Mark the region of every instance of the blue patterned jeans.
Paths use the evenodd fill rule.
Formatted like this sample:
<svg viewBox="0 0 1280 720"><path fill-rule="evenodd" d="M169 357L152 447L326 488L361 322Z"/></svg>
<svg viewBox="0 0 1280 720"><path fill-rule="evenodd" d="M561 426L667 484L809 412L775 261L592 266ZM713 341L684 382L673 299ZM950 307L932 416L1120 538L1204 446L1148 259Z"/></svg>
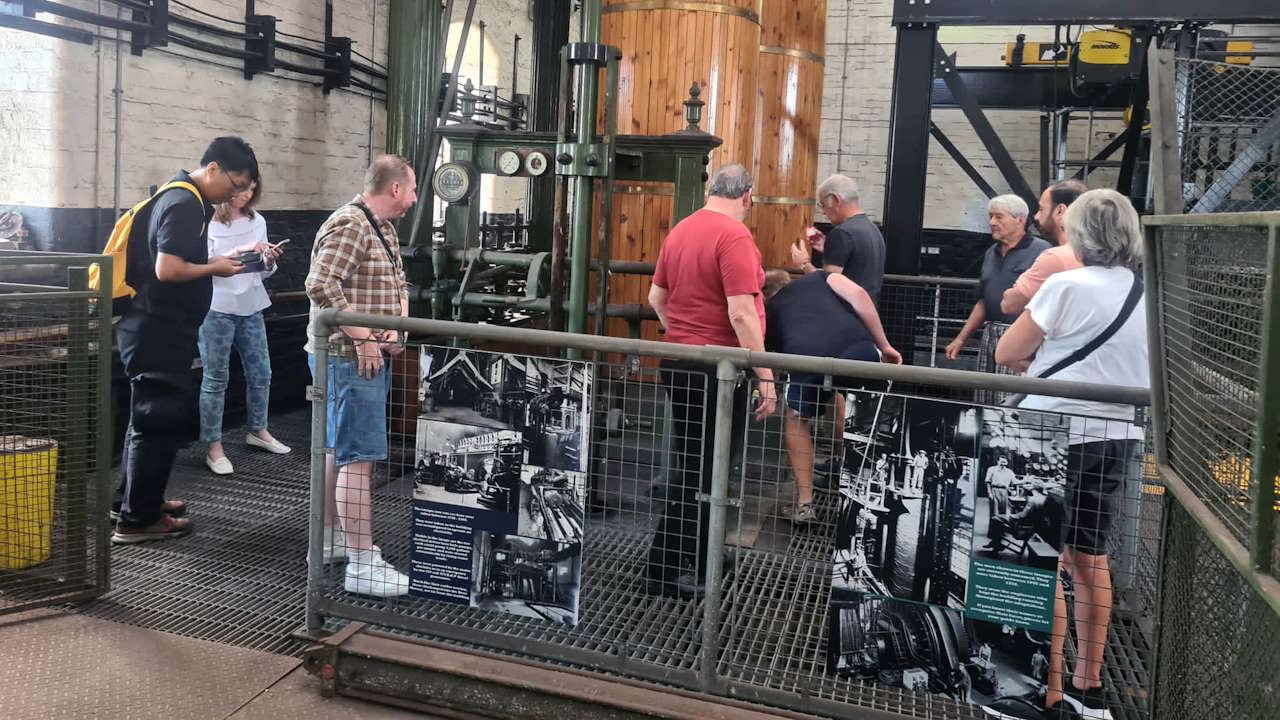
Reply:
<svg viewBox="0 0 1280 720"><path fill-rule="evenodd" d="M233 346L239 356L246 380L247 428L253 432L264 430L267 425L271 373L270 360L263 316L261 311L244 317L210 310L199 330L199 349L203 367L203 376L200 399L200 442L207 444L221 440L225 392L228 384L230 354Z"/></svg>

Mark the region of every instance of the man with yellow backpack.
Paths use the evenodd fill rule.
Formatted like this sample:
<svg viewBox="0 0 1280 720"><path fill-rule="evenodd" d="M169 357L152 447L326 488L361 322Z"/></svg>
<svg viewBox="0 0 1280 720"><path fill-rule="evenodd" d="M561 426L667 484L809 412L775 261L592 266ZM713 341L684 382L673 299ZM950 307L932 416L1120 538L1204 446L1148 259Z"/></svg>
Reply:
<svg viewBox="0 0 1280 720"><path fill-rule="evenodd" d="M195 172L181 171L151 198L135 207L119 220L106 251L114 257L113 295L125 309L116 329L116 339L131 391L130 421L126 432L120 484L112 508L117 521L112 543L125 544L184 536L192 530L184 502L164 499L167 483L179 450L196 436L198 423L191 369L197 350L198 329L210 308L213 276L230 277L244 267L232 257L208 257L207 227L215 204L226 201L258 179L259 169L254 151L239 137L217 137L207 148Z"/></svg>

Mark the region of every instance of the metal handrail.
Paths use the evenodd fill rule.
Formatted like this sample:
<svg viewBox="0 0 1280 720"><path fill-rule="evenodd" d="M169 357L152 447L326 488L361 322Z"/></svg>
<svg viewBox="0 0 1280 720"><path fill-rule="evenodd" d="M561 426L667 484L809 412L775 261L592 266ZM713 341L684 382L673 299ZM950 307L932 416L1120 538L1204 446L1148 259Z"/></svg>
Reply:
<svg viewBox="0 0 1280 720"><path fill-rule="evenodd" d="M674 343L448 321L347 312L326 309L317 313L314 330L318 339L325 340L334 327L345 325L402 331L411 334L528 344L585 351L659 357L703 363L713 366L725 361L740 369L760 367L841 377L848 377L940 386L962 389L980 389L1141 406L1149 405L1150 395L1147 389L965 371L752 351L742 348L685 345Z"/></svg>

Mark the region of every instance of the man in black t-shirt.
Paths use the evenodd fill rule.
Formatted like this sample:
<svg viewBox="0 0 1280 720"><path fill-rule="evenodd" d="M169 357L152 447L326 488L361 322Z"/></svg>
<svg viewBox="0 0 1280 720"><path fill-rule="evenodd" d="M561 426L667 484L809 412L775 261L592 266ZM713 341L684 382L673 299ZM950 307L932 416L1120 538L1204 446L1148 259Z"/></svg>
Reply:
<svg viewBox="0 0 1280 720"><path fill-rule="evenodd" d="M817 206L834 225L826 236L810 227L806 241L813 252L806 252L802 240L800 248L792 248L792 260L804 273L811 273L818 269L843 275L867 292L877 309L883 281L885 256L885 242L880 232L861 209L857 185L850 177L836 173L822 182L817 189ZM839 473L843 451L843 436L837 431L833 438L831 458L817 469L824 476L834 476ZM828 415L838 427L842 424L846 411L843 394L836 394Z"/></svg>
<svg viewBox="0 0 1280 720"><path fill-rule="evenodd" d="M207 228L215 203L223 203L258 179L258 164L252 149L238 137L219 137L210 144L195 172L180 171L172 180L192 184L200 195L180 187L166 189L135 218L126 261L126 280L136 293L118 324L115 335L131 391L130 420L126 431L121 480L112 509L118 523L111 540L120 545L183 536L192 530L184 502L164 499L166 487L178 450L194 438L197 420L191 371L192 359L198 355L197 334L211 303L213 276L230 277L243 267L230 257L209 257Z"/></svg>
<svg viewBox="0 0 1280 720"><path fill-rule="evenodd" d="M885 257L885 241L879 230L860 208L858 190L855 182L846 176L838 174L828 177L818 188L817 205L834 225L824 237L815 231L810 243L814 250L811 257L793 254L793 260L806 274L820 268L828 272L843 274L866 291L878 307L883 280Z"/></svg>
<svg viewBox="0 0 1280 720"><path fill-rule="evenodd" d="M819 271L792 280L789 271L773 270L766 274L764 289L766 314L765 350L773 352L900 364L902 357L887 341L874 304L866 291L843 275ZM786 514L793 523L809 523L815 517L812 505L813 471L813 448L810 436L810 421L829 403L832 390L824 387L823 375L793 372L789 374L786 396L786 436L788 452L797 486L797 500ZM850 388L858 383L850 379L834 378L833 385Z"/></svg>

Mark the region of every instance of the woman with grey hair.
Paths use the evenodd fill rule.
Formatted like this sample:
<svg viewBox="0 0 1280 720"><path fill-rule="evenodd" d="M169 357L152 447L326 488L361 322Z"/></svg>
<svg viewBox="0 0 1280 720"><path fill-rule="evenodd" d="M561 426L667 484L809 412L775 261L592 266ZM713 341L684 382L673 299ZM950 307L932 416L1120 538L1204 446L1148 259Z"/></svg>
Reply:
<svg viewBox="0 0 1280 720"><path fill-rule="evenodd" d="M1138 215L1127 198L1113 190L1092 190L1081 195L1067 210L1064 220L1068 240L1084 267L1050 276L995 349L997 363L1026 369L1028 376L1144 388L1149 388L1147 333L1141 280L1142 236ZM1112 588L1107 554L1113 524L1123 513L1124 484L1139 481L1134 469L1143 430L1135 424L1132 406L1031 395L1020 403L1021 408L1071 414L1063 536L1045 540L1060 540L1060 567L1072 580L1078 654L1072 677L1063 683L1062 653L1068 623L1062 584L1059 573L1046 697L1047 717L1110 718L1099 677L1112 606Z"/></svg>

